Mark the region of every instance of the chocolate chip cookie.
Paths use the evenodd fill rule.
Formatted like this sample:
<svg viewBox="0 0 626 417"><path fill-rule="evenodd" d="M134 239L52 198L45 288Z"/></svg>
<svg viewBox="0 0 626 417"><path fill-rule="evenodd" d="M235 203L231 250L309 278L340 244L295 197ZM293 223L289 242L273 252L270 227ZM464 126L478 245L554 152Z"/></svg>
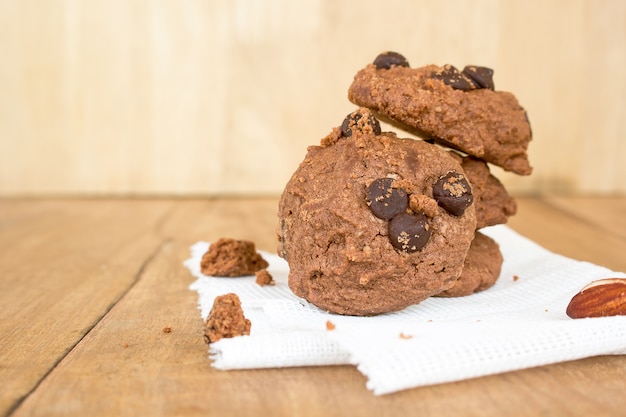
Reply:
<svg viewBox="0 0 626 417"><path fill-rule="evenodd" d="M289 285L294 293L329 312L353 315L371 315L400 310L452 287L459 277L476 229L476 217L472 189L459 160L438 146L419 140L398 138L394 133L382 132L378 123L369 110L361 108L350 115L317 146L310 147L306 156L286 186L279 203L278 254L287 260L290 266Z"/></svg>
<svg viewBox="0 0 626 417"><path fill-rule="evenodd" d="M348 95L351 102L375 111L377 116L393 123L404 129L499 166L508 171L522 175L529 175L532 170L527 157L527 148L532 136L529 122L526 113L512 93L495 90L492 69L476 66L466 66L462 71L450 65L440 66L430 65L419 68L410 68L405 58L396 53L384 53L356 74Z"/></svg>

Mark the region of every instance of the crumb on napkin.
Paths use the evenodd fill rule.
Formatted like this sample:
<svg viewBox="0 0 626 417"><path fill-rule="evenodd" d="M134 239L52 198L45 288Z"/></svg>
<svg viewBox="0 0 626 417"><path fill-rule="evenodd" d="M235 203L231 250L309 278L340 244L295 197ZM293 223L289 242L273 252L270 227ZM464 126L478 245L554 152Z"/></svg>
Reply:
<svg viewBox="0 0 626 417"><path fill-rule="evenodd" d="M205 342L212 343L221 339L250 334L251 324L250 320L245 318L239 297L233 293L229 293L215 298L212 308L207 318L205 325Z"/></svg>
<svg viewBox="0 0 626 417"><path fill-rule="evenodd" d="M257 253L253 242L244 240L239 240L228 238L221 238L212 243L206 253L202 256L201 263L201 271L204 275L226 277L234 277L254 275L258 271L268 267L268 262L261 255Z"/></svg>
<svg viewBox="0 0 626 417"><path fill-rule="evenodd" d="M263 269L259 271L255 272L256 278L255 282L260 286L273 285L275 285L275 282L272 276L267 270L268 269Z"/></svg>

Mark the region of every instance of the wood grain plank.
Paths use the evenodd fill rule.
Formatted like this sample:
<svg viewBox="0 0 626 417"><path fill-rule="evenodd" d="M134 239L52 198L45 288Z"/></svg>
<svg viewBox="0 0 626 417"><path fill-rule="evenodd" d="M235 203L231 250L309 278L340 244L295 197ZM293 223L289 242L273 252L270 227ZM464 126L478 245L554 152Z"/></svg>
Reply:
<svg viewBox="0 0 626 417"><path fill-rule="evenodd" d="M178 200L176 207L160 228L160 233L165 236L190 245L200 240L213 241L221 237L227 237L252 240L256 244L257 248L275 253L278 242L276 232L276 228L278 224L278 198L274 197L240 198L232 197L228 198L196 199Z"/></svg>
<svg viewBox="0 0 626 417"><path fill-rule="evenodd" d="M40 381L90 330L134 283L144 263L159 245L161 239L155 232L155 225L171 206L170 202L131 202L66 200L56 201L34 200L0 201L0 316L0 415L6 413L18 404Z"/></svg>
<svg viewBox="0 0 626 417"><path fill-rule="evenodd" d="M196 200L180 201L158 229L167 241L142 272L137 283L77 345L15 412L14 416L99 415L136 416L204 415L340 416L347 415L378 416L406 415L513 416L557 415L583 416L592 415L604 416L619 415L624 409L626 356L599 357L453 383L414 389L376 398L365 387L365 379L352 366L314 367L241 371L218 371L211 368L202 336L202 323L196 305L196 295L187 288L193 279L181 264L188 256L188 246L199 239L212 239L224 235L250 238L270 250L274 240L276 200L236 199L214 201ZM586 253L591 260L619 265L624 242L616 237L612 243L622 245L604 256L577 246L570 236L596 237L602 233L580 218L571 216L550 205L530 199L521 199L519 214L512 226L547 247L573 256ZM163 332L164 327L171 327L171 333Z"/></svg>
<svg viewBox="0 0 626 417"><path fill-rule="evenodd" d="M619 271L626 271L626 239L611 226L611 219L618 219L624 206L624 199L600 199L593 201L588 201L586 210L574 210L566 204L555 205L556 199L543 200L531 198L518 198L518 214L509 220L509 225L531 239L539 243L548 249L572 258L592 262ZM598 220L605 217L606 221Z"/></svg>

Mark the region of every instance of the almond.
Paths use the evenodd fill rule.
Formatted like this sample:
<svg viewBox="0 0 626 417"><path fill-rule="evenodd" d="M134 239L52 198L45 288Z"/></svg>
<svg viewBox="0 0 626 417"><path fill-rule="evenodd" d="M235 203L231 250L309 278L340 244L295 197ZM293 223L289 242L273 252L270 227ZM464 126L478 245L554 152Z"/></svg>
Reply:
<svg viewBox="0 0 626 417"><path fill-rule="evenodd" d="M572 318L603 317L609 316L626 315L626 278L608 278L591 282L572 298L566 310L566 314Z"/></svg>

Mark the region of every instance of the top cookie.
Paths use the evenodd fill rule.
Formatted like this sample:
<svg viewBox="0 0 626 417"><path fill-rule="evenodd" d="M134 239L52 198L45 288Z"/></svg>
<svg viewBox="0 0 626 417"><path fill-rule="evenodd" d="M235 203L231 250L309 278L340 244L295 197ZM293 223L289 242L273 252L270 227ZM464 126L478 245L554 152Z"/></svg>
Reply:
<svg viewBox="0 0 626 417"><path fill-rule="evenodd" d="M505 170L522 175L529 175L532 170L527 157L527 148L532 136L529 122L525 111L510 92L495 91L492 78L492 70L483 67L469 66L460 71L449 65L441 67L434 65L410 69L408 62L399 54L391 52L379 55L374 62L358 72L349 90L349 98L353 103L375 111L378 117L398 125L404 129L499 166Z"/></svg>

